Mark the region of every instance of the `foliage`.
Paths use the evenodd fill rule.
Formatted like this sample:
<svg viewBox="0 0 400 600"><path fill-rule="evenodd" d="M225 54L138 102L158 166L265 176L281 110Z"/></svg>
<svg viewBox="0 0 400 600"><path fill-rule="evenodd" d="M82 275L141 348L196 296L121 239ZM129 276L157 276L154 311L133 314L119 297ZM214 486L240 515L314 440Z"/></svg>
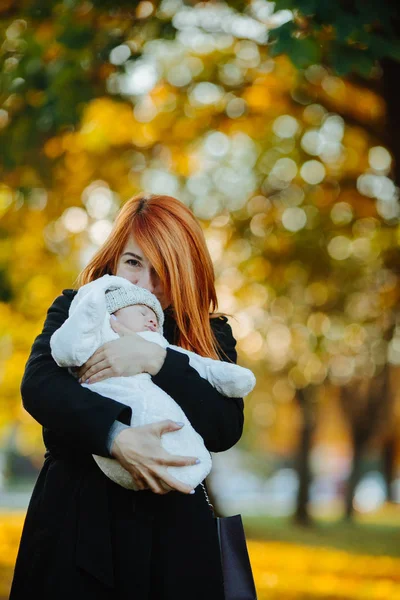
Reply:
<svg viewBox="0 0 400 600"><path fill-rule="evenodd" d="M399 290L398 274L386 264L388 254L395 264L398 255L399 217L396 188L391 178L392 156L383 143L385 104L381 96L314 63L300 72L283 56L271 57L266 27L254 11L215 3L190 5L163 3L155 10L146 2L114 8L105 3L27 2L3 12L2 85L0 114L2 154L2 182L0 186L0 272L3 285L0 307L2 390L0 429L7 440L9 421L21 423L14 441L23 454L37 456L41 449L40 429L20 407L19 383L32 340L41 329L46 309L64 287L73 287L78 272L107 235L120 204L139 190L172 194L191 206L201 220L215 264L220 308L232 316L241 360L257 371L259 385L246 404L247 416L245 441L257 450L289 454L296 443L297 412L293 400L296 390L308 385L318 386L332 398L336 388L358 377L373 377L388 360L392 366L400 364L398 334L389 342L386 333L395 324ZM334 442L344 434L343 423L337 422Z"/></svg>
<svg viewBox="0 0 400 600"><path fill-rule="evenodd" d="M348 2L320 2L316 0L277 0L275 8L292 11L294 18L275 30L270 37L272 54L276 55L282 53L288 55L296 66L302 68L321 62L328 65L340 76L356 73L367 78L372 75L377 62L387 58L400 60L400 49L398 4L396 0L370 0L366 3L362 0L352 0Z"/></svg>
<svg viewBox="0 0 400 600"><path fill-rule="evenodd" d="M108 61L111 50L126 40L133 56L140 54L144 41L150 38L168 37L171 28L170 21L152 17L142 18L132 2L119 2L116 9L111 2L101 1L84 3L73 0L69 2L34 0L25 2L17 9L5 9L1 26L6 35L0 58L2 101L11 122L0 138L2 150L2 168L8 170L27 162L33 166L45 182L50 174L48 156L36 150L44 141L61 132L72 130L79 121L85 106L88 102L105 93L107 78L114 72L118 71L118 66Z"/></svg>

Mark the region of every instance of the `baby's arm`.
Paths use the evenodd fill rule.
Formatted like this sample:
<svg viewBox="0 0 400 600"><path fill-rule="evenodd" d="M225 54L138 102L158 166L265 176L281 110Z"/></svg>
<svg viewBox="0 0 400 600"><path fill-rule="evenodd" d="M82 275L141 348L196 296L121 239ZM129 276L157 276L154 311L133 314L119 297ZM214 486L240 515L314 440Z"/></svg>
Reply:
<svg viewBox="0 0 400 600"><path fill-rule="evenodd" d="M256 383L256 379L252 371L236 364L200 356L198 354L175 345L169 345L169 348L186 354L189 358L189 363L200 374L202 378L207 380L223 395L233 398L241 398L249 394L254 388Z"/></svg>

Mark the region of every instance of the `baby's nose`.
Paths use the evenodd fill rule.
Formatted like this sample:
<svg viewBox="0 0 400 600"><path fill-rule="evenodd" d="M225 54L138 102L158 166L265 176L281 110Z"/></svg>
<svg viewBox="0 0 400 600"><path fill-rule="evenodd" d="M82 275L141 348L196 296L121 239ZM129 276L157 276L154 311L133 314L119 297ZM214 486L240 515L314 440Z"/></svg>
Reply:
<svg viewBox="0 0 400 600"><path fill-rule="evenodd" d="M157 329L157 325L156 321L151 319L150 321L149 319L149 324L148 324L152 331L156 331Z"/></svg>

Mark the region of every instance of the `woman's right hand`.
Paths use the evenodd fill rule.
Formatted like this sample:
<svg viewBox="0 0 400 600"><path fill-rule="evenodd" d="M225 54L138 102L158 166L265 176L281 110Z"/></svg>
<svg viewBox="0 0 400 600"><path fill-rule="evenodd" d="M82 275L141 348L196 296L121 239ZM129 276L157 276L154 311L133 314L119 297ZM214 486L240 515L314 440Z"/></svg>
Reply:
<svg viewBox="0 0 400 600"><path fill-rule="evenodd" d="M116 436L111 449L111 454L131 475L138 489L150 489L157 494L165 494L172 490L176 490L188 494L192 491L192 487L184 484L170 475L167 469L168 466L181 466L194 465L198 459L196 457L178 456L172 455L163 449L160 436L164 433L178 430L183 426L171 420L166 420L146 425L125 429Z"/></svg>

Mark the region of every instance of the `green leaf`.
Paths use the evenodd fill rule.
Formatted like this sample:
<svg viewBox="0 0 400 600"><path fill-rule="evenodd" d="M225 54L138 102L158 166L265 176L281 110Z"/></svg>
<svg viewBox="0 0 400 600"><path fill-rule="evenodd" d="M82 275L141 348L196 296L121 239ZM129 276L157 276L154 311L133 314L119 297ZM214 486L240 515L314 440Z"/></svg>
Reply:
<svg viewBox="0 0 400 600"><path fill-rule="evenodd" d="M388 42L387 52L386 56L394 59L395 60L400 61L400 40L390 40L390 42Z"/></svg>
<svg viewBox="0 0 400 600"><path fill-rule="evenodd" d="M71 49L76 50L84 48L90 45L94 37L94 31L87 27L80 27L78 26L74 27L66 27L62 33L58 36L57 41Z"/></svg>
<svg viewBox="0 0 400 600"><path fill-rule="evenodd" d="M357 17L348 14L343 11L338 11L336 16L332 23L336 33L337 40L341 42L347 41L359 28L360 24Z"/></svg>
<svg viewBox="0 0 400 600"><path fill-rule="evenodd" d="M372 68L374 67L375 62L373 57L365 51L360 51L359 56L357 61L354 65L354 71L364 77L368 79L371 75Z"/></svg>
<svg viewBox="0 0 400 600"><path fill-rule="evenodd" d="M390 53L392 45L391 40L385 39L383 37L376 35L370 35L369 40L369 44L368 42L370 52L376 59L380 59L386 56Z"/></svg>
<svg viewBox="0 0 400 600"><path fill-rule="evenodd" d="M397 60L400 60L400 41L389 36L385 36L382 34L378 34L372 33L364 29L358 30L353 32L351 37L352 41L358 42L367 48L367 51L373 59L377 60L389 56Z"/></svg>
<svg viewBox="0 0 400 600"><path fill-rule="evenodd" d="M313 15L317 12L318 6L318 0L298 0L296 3L296 7L303 15L308 16Z"/></svg>
<svg viewBox="0 0 400 600"><path fill-rule="evenodd" d="M271 56L276 56L281 54L285 54L289 53L292 46L295 41L293 37L293 32L297 30L296 26L293 22L289 22L276 29L271 32L269 40L270 52Z"/></svg>
<svg viewBox="0 0 400 600"><path fill-rule="evenodd" d="M338 13L343 11L338 7L336 3L326 2L319 2L317 6L317 11L316 9L315 17L316 21L322 23L326 24L330 24L334 22L337 17Z"/></svg>
<svg viewBox="0 0 400 600"><path fill-rule="evenodd" d="M292 10L296 8L297 8L297 3L295 4L294 0L276 0L275 5L275 11L282 10L287 10L285 9Z"/></svg>
<svg viewBox="0 0 400 600"><path fill-rule="evenodd" d="M299 68L305 68L313 64L319 63L321 59L321 50L320 43L314 38L309 37L302 39L295 39L291 49L290 57L294 65Z"/></svg>
<svg viewBox="0 0 400 600"><path fill-rule="evenodd" d="M336 43L332 43L329 54L329 60L337 75L342 76L352 73L357 73L367 78L370 76L372 68L374 65L374 59L367 51L341 44Z"/></svg>
<svg viewBox="0 0 400 600"><path fill-rule="evenodd" d="M341 44L332 43L329 54L329 61L332 67L337 75L342 76L347 75L352 69L353 60L353 56L348 53L348 47Z"/></svg>
<svg viewBox="0 0 400 600"><path fill-rule="evenodd" d="M33 0L26 4L26 16L31 19L37 19L41 21L52 17L52 13L54 8L53 3L46 0Z"/></svg>
<svg viewBox="0 0 400 600"><path fill-rule="evenodd" d="M269 47L269 54L273 57L278 56L282 54L290 54L294 42L293 38L280 37L274 41Z"/></svg>
<svg viewBox="0 0 400 600"><path fill-rule="evenodd" d="M290 22L285 23L279 27L276 28L271 31L270 30L269 39L272 41L279 39L286 38L291 38L294 32L297 31L297 25L292 21L288 21Z"/></svg>
<svg viewBox="0 0 400 600"><path fill-rule="evenodd" d="M361 28L362 25L379 23L386 31L392 31L392 20L398 16L398 5L396 1L393 2L380 0L355 0L355 14L357 14Z"/></svg>

